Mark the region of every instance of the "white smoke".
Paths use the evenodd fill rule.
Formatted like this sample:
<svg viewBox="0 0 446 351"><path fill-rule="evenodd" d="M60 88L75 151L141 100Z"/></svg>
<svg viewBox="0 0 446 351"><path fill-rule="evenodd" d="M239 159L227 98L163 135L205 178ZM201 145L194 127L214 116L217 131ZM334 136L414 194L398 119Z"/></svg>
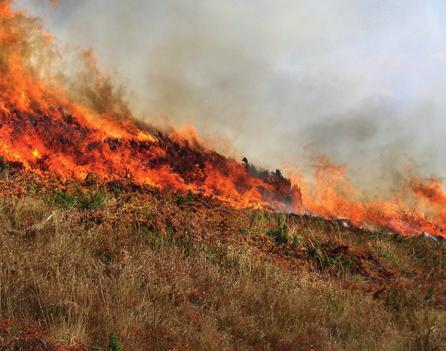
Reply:
<svg viewBox="0 0 446 351"><path fill-rule="evenodd" d="M382 179L392 180L406 162L414 162L422 175L446 176L446 170L443 166L446 149L445 95L446 51L444 44L446 6L439 1L345 0L278 0L224 0L145 0L61 0L54 10L43 0L19 0L16 5L44 17L48 28L62 42L81 47L92 47L102 65L127 87L131 106L140 117L152 122L177 125L192 124L202 136L221 138L230 142L237 157L243 156L263 166L274 168L293 163L300 163L317 152L326 154L335 161L348 164L353 174L366 183Z"/></svg>

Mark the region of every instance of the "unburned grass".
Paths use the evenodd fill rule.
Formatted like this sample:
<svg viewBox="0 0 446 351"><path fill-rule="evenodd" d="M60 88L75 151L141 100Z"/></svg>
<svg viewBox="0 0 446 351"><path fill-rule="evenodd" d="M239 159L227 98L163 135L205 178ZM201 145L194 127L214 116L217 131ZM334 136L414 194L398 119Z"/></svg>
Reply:
<svg viewBox="0 0 446 351"><path fill-rule="evenodd" d="M34 322L41 326L48 340L68 344L82 343L92 350L360 350L442 350L445 346L446 315L444 311L444 271L443 248L422 238L399 241L386 236L366 237L320 219L287 218L255 210L238 228L244 228L226 241L204 240L198 235L193 212L185 212L185 222L178 222L182 211L189 211L195 202L180 203L174 210L176 215L163 220L168 208L157 202L120 193L121 203L102 202L100 206L62 206L58 203L39 200L29 195L6 199L1 207L0 246L0 318ZM268 231L276 229L287 234L287 242L268 237ZM281 262L289 260L305 267L297 271L283 268ZM102 193L104 198L114 196L95 189L86 194ZM226 229L227 217L214 226ZM410 273L410 278L397 276L401 272ZM9 334L20 332L12 327ZM63 201L70 202L70 198L62 196Z"/></svg>

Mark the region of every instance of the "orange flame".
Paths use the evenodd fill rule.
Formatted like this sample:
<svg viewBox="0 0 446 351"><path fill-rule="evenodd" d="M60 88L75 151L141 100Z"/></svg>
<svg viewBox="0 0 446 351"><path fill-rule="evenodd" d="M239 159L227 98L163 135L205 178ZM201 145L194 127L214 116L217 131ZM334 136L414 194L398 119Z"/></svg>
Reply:
<svg viewBox="0 0 446 351"><path fill-rule="evenodd" d="M415 235L424 232L446 237L446 192L442 185L442 181L438 179L429 179L413 178L408 182L408 186L403 187L391 195L389 199L380 198L376 196L369 198L365 197L349 180L346 167L332 164L325 156L319 156L318 165L315 169L314 184L309 184L302 175L294 174L293 183L298 183L302 192L303 203L306 211L328 218L341 218L348 219L353 225L370 229L386 228L391 231L406 235Z"/></svg>
<svg viewBox="0 0 446 351"><path fill-rule="evenodd" d="M326 158L320 157L312 185L301 176L294 176L293 182L283 177L280 171L272 172L258 170L247 162L240 164L202 146L194 130L189 128L167 135L134 121L125 103L114 93L109 80L97 67L96 61L91 51L87 51L84 55L86 73L77 80L75 87L64 88L65 84L40 66L51 53L52 37L41 29L39 22L23 13L11 10L9 0L0 0L0 140L0 156L8 161L19 163L27 170L35 172L51 172L65 178L83 179L91 173L104 180L130 178L135 182L178 191L191 191L222 200L236 207L260 206L300 213L304 210L325 217L349 218L353 225L386 228L407 235L428 232L446 236L446 193L439 179L412 179L403 193L396 193L389 199L372 198L366 201L348 179L345 167L331 164ZM73 91L82 92L74 97Z"/></svg>
<svg viewBox="0 0 446 351"><path fill-rule="evenodd" d="M236 207L257 206L270 206L276 209L287 210L301 203L298 189L292 187L290 181L272 173L262 178L253 176L245 166L201 146L192 128L170 136L144 126L138 126L125 105L118 97L114 96L108 80L97 68L96 60L90 50L83 55L90 80L83 87L85 95L74 99L66 94L62 84L47 77L43 79L35 62L40 50L47 50L51 43L38 22L22 13L11 11L9 0L0 3L0 47L1 51L0 62L0 155L6 160L22 164L25 169L37 172L48 171L63 177L81 179L92 173L104 180L130 177L136 182L173 190L185 191L189 190L225 201Z"/></svg>

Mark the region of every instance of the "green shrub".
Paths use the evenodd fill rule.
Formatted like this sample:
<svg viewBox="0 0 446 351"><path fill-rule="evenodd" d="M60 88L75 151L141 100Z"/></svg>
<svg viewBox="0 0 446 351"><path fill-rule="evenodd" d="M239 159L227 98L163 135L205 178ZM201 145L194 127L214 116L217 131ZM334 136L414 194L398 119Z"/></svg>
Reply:
<svg viewBox="0 0 446 351"><path fill-rule="evenodd" d="M52 199L50 202L52 205L63 209L74 208L82 210L91 210L98 209L103 207L105 203L105 195L99 192L91 194L87 194L79 192L78 194L74 195L69 194L64 192L55 191Z"/></svg>
<svg viewBox="0 0 446 351"><path fill-rule="evenodd" d="M113 185L111 189L111 191L116 198L120 197L124 192L124 190L120 187L116 185Z"/></svg>
<svg viewBox="0 0 446 351"><path fill-rule="evenodd" d="M52 203L55 206L60 208L64 208L64 209L73 207L76 203L76 197L73 196L64 192L55 191L53 196Z"/></svg>
<svg viewBox="0 0 446 351"><path fill-rule="evenodd" d="M288 242L289 238L288 227L283 216L278 217L278 226L272 229L267 232L267 235L273 238L277 244L284 244Z"/></svg>
<svg viewBox="0 0 446 351"><path fill-rule="evenodd" d="M105 197L102 193L98 192L97 193L91 194L81 194L78 199L77 206L75 206L79 209L84 210L91 210L98 209L104 207L105 203Z"/></svg>
<svg viewBox="0 0 446 351"><path fill-rule="evenodd" d="M250 231L249 228L243 227L239 229L240 234L244 235L248 235Z"/></svg>
<svg viewBox="0 0 446 351"><path fill-rule="evenodd" d="M122 349L118 338L116 334L114 333L113 333L109 335L109 348L108 346L109 351L122 351Z"/></svg>
<svg viewBox="0 0 446 351"><path fill-rule="evenodd" d="M284 244L288 242L288 236L286 232L286 231L283 230L283 228L277 227L278 228L271 229L271 230L267 232L267 235L274 238L277 244Z"/></svg>
<svg viewBox="0 0 446 351"><path fill-rule="evenodd" d="M179 196L176 200L176 204L178 205L181 205L186 204L195 200L195 196L192 192L190 189L186 195Z"/></svg>

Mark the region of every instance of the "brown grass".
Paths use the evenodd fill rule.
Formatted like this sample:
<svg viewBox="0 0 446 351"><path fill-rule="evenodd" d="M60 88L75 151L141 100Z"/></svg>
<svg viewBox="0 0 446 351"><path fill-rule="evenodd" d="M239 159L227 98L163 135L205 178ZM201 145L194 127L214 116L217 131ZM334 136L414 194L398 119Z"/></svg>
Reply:
<svg viewBox="0 0 446 351"><path fill-rule="evenodd" d="M444 248L424 238L404 240L390 236L359 233L319 219L292 217L287 218L288 244L279 244L266 235L267 230L276 226L278 216L261 212L231 210L216 206L209 209L207 203L177 204L174 194L150 194L140 190L117 193L115 188L100 188L107 202L96 209L65 206L53 202L53 187L34 183L12 190L22 179L12 179L0 184L10 192L2 199L0 217L0 320L23 321L36 324L46 340L56 345L83 344L87 349L108 350L108 336L115 332L124 350L428 350L445 349ZM20 333L17 326L0 333L0 342ZM75 194L68 184L63 190ZM98 188L82 190L93 192Z"/></svg>

